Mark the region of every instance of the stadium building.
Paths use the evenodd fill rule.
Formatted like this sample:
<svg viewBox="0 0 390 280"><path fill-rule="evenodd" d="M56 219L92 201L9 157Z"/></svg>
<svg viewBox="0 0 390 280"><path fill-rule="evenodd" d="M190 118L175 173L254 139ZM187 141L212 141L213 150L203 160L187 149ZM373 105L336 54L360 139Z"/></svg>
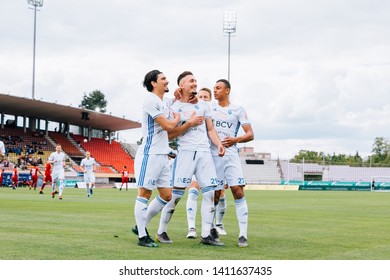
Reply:
<svg viewBox="0 0 390 280"><path fill-rule="evenodd" d="M49 156L55 149L55 144L60 144L64 152L67 156L66 179L67 186L77 186L77 183L82 181L82 176L79 164L87 149L98 163L96 174L96 184L111 184L120 180L120 173L124 165L128 166L130 177L134 180L134 172L133 165L135 153L134 145L128 145L116 141L115 132L141 127L140 123L111 115L82 108L78 108L26 98L22 98L9 95L0 94L0 138L4 143L6 147L7 160L0 163L5 170L4 182L8 180L13 166L18 165L21 170L18 182L23 183L29 175L29 166L36 163L40 165L42 169Z"/></svg>

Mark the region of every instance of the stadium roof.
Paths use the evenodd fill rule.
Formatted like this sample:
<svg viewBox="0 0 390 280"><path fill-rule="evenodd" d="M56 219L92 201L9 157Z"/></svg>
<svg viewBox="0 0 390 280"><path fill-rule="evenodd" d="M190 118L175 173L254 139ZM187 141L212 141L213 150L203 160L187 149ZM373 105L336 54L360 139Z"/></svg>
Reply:
<svg viewBox="0 0 390 280"><path fill-rule="evenodd" d="M84 127L90 127L96 129L115 131L137 128L141 127L141 123L137 122L95 111L87 109L79 108L42 101L2 94L0 94L0 112L6 114L11 115L22 116L51 121ZM87 113L89 120L82 119L83 114Z"/></svg>

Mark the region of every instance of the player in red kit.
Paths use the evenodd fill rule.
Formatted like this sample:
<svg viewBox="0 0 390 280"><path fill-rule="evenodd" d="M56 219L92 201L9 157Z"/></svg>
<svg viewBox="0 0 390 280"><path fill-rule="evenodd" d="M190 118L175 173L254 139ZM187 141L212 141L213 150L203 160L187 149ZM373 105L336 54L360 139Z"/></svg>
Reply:
<svg viewBox="0 0 390 280"><path fill-rule="evenodd" d="M128 171L126 166L124 166L122 172L121 171L122 175L122 181L121 186L119 190L121 191L122 190L122 186L123 186L125 182L126 184L126 192L128 189Z"/></svg>
<svg viewBox="0 0 390 280"><path fill-rule="evenodd" d="M43 190L47 182L48 183L52 183L52 179L51 172L52 167L50 163L48 161L45 166L45 171L43 183L40 189L40 190L39 194L43 194Z"/></svg>
<svg viewBox="0 0 390 280"><path fill-rule="evenodd" d="M30 185L29 189L34 188L32 189L36 190L38 179L38 173L40 173L39 167L35 164L34 164L30 171L31 178Z"/></svg>
<svg viewBox="0 0 390 280"><path fill-rule="evenodd" d="M12 181L12 188L15 190L18 186L18 182L19 176L18 171L16 166L15 166L12 172L11 183Z"/></svg>
<svg viewBox="0 0 390 280"><path fill-rule="evenodd" d="M4 187L3 180L4 168L0 170L0 186Z"/></svg>

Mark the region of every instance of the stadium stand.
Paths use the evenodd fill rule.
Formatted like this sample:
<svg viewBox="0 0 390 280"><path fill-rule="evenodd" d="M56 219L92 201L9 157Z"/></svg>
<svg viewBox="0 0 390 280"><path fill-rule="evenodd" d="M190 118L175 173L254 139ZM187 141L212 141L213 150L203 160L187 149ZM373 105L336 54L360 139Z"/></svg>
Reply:
<svg viewBox="0 0 390 280"><path fill-rule="evenodd" d="M95 173L104 173L109 174L114 173L116 172L112 170L109 166L105 166L97 165L96 168ZM81 173L82 171L80 165L73 165L72 168L77 172Z"/></svg>
<svg viewBox="0 0 390 280"><path fill-rule="evenodd" d="M322 177L324 167L321 165L313 163L307 163L303 164L299 163L290 163L289 161L283 160L279 160L280 171L282 175L281 178L283 180L298 180L298 181L303 179L303 174L308 175L312 174L315 175Z"/></svg>
<svg viewBox="0 0 390 280"><path fill-rule="evenodd" d="M119 142L113 141L110 143L104 139L98 138L92 138L88 141L84 142L85 138L81 135L71 134L75 141L79 143L84 150L91 152L91 156L95 158L96 161L100 163L101 166L105 166L107 167L112 166L117 172L121 172L125 164L128 168L129 171L132 175L134 172L134 159L128 154L124 150Z"/></svg>
<svg viewBox="0 0 390 280"><path fill-rule="evenodd" d="M8 160L20 166L24 165L28 165L34 163L40 164L46 161L51 152L55 148L47 140L42 132L34 132L26 128L26 133L22 128L16 127L5 127L0 129L0 138L4 143L6 147L6 152L8 156Z"/></svg>
<svg viewBox="0 0 390 280"><path fill-rule="evenodd" d="M247 184L280 184L281 180L279 168L277 166L277 161L273 160L262 160L263 163L257 162L251 162L244 158L241 158L241 162L243 169L244 176Z"/></svg>
<svg viewBox="0 0 390 280"><path fill-rule="evenodd" d="M58 132L49 132L49 136L45 136L42 131L32 131L26 128L4 126L6 127L0 129L0 139L5 143L9 162L14 163L9 166L5 166L6 170L12 169L13 164L26 168L31 164L37 162L41 164L45 163L49 155L55 150L54 143L61 144L64 151L72 160L72 167L74 171L79 172L81 171L79 164L84 155L84 151L89 150L98 163L96 173L104 173L118 176L125 164L128 168L130 173L134 173L134 158L138 148L138 144L120 143L113 140L110 145L107 140L99 138L92 138L88 141L84 142L85 137L81 135L71 134L70 139L66 136ZM305 177L307 181L308 176L317 176L321 181L334 182L369 182L375 177L390 177L390 168L384 167L354 167L343 165L325 165L317 163L292 163L287 160L272 160L270 154L264 153L255 153L252 148L245 148L241 156L241 161L247 184L280 184L284 181L301 181Z"/></svg>
<svg viewBox="0 0 390 280"><path fill-rule="evenodd" d="M49 136L54 140L54 142L61 145L63 150L68 156L73 157L84 157L84 155L82 151L78 148L64 135L58 132L49 132Z"/></svg>
<svg viewBox="0 0 390 280"><path fill-rule="evenodd" d="M373 177L390 177L390 168L384 167L353 167L346 165L327 165L308 163L304 164L300 163L292 163L286 160L280 162L281 173L284 175L280 178L283 180L290 181L299 181L303 179L303 173L306 176L312 174L321 174L321 181L336 182L370 182Z"/></svg>
<svg viewBox="0 0 390 280"><path fill-rule="evenodd" d="M370 182L373 177L386 177L390 176L390 168L378 167L361 167L339 166L331 166L324 170L323 179L325 181L343 181Z"/></svg>

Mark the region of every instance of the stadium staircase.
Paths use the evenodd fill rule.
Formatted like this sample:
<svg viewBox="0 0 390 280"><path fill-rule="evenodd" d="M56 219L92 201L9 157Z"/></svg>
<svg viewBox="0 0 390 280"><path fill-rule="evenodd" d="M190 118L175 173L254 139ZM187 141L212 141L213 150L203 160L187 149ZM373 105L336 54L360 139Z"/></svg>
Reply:
<svg viewBox="0 0 390 280"><path fill-rule="evenodd" d="M81 161L84 156L84 153L77 147L77 143L72 140L68 139L65 135L58 132L49 132L49 136L56 144L60 144L62 148L63 152L67 154L69 158L73 161L71 165L79 165Z"/></svg>
<svg viewBox="0 0 390 280"><path fill-rule="evenodd" d="M121 145L124 150L133 158L135 158L139 145L138 144L134 144L124 143L121 142Z"/></svg>

